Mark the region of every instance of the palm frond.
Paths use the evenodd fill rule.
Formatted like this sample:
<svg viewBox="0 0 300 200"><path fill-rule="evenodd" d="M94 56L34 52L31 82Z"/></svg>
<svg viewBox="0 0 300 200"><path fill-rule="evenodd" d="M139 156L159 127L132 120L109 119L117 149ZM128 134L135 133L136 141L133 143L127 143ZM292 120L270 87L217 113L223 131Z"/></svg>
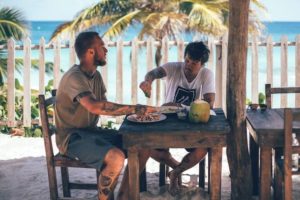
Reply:
<svg viewBox="0 0 300 200"><path fill-rule="evenodd" d="M24 23L24 18L21 12L11 8L5 7L0 9L0 40L6 40L12 37L17 40L20 40L29 33L27 31L27 26L25 22Z"/></svg>

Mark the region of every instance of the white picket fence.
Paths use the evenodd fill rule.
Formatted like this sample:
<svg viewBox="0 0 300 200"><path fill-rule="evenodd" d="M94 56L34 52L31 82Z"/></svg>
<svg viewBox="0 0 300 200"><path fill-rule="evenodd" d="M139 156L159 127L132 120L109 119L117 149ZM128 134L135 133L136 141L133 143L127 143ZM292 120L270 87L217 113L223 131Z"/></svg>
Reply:
<svg viewBox="0 0 300 200"><path fill-rule="evenodd" d="M45 94L45 62L46 49L53 49L54 53L54 71L53 75L54 81L54 88L57 88L61 76L60 72L61 60L61 48L68 48L69 52L70 66L76 62L76 57L74 49L74 40L70 41L68 45L62 45L59 40L50 45L46 45L45 40L41 38L39 45L32 45L31 40L28 38L24 41L23 46L17 45L11 38L8 42L7 47L2 46L1 48L7 49L8 55L8 64L7 79L8 89L7 94L8 120L4 120L0 119L0 125L8 125L10 128L22 123L26 128L30 126L38 120L31 120L30 102L31 104L31 88L30 84L31 78L30 74L31 64L31 49L39 49L39 94ZM151 37L146 41L140 41L136 39L129 41L118 40L117 42L105 41L108 49L112 47L116 47L116 87L115 102L119 103L123 103L123 68L124 70L123 55L124 47L127 46L131 47L131 82L125 84L131 84L131 103L136 104L138 100L138 59L145 59L147 64L147 71L154 68L153 60L155 49L158 45L162 45L162 64L168 62L169 58L169 48L173 46L177 46L177 60L182 62L185 45L189 43L182 40L174 41L169 41L166 36L161 42L155 41ZM281 71L280 75L281 79L281 86L288 86L288 46L295 46L295 86L300 86L300 35L298 35L295 42L288 42L287 37L282 35L281 41L277 43L273 42L271 37L267 38L266 42L257 42L256 38L250 41L248 50L251 52L251 90L252 102L257 102L259 77L259 67L258 62L260 58L259 53L259 48L262 47L266 48L266 60L266 83L274 84L273 77L273 67L274 63L273 48L280 48L281 54ZM228 44L226 35L219 41L209 38L207 42L209 48L211 52L207 67L211 69L215 72L216 97L215 107L226 107L226 92L227 50ZM15 120L15 50L22 50L24 55L23 82L24 89L23 121L19 122ZM155 93L151 98L147 100L147 105L159 105L163 102L162 91L164 88L160 81L157 81ZM105 84L108 85L108 69L104 66L101 71ZM146 48L146 58L140 58L139 53L140 48ZM281 98L281 107L287 106L287 98L284 94ZM300 107L300 95L295 95L295 106Z"/></svg>

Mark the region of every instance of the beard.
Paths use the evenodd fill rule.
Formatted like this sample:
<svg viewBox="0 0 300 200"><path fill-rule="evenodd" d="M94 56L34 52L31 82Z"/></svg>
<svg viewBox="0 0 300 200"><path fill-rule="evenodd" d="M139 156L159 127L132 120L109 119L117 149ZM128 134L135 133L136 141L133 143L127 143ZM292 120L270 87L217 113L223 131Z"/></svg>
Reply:
<svg viewBox="0 0 300 200"><path fill-rule="evenodd" d="M96 56L94 56L94 64L97 66L105 66L107 62L106 62L105 58L103 58L101 59Z"/></svg>

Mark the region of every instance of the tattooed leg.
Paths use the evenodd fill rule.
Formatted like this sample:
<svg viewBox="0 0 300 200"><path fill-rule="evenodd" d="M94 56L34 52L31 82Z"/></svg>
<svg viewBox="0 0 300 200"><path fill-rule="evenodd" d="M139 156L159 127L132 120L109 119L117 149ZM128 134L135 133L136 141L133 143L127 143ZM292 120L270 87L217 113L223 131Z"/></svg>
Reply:
<svg viewBox="0 0 300 200"><path fill-rule="evenodd" d="M126 166L126 168L124 172L124 174L120 188L118 195L117 200L128 200L129 190L128 170L128 166ZM145 166L150 154L149 150L140 150L139 153L139 172L141 173Z"/></svg>
<svg viewBox="0 0 300 200"><path fill-rule="evenodd" d="M104 159L104 168L101 172L99 179L99 190L98 199L101 200L109 200L117 183L118 178L123 166L125 157L123 153L123 152L116 148L112 148L114 149L109 150Z"/></svg>

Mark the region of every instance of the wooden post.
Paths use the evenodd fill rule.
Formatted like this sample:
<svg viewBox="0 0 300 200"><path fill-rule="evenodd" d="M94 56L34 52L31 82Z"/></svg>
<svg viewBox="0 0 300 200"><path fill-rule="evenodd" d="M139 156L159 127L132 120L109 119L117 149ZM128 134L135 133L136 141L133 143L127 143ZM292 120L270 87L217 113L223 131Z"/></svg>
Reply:
<svg viewBox="0 0 300 200"><path fill-rule="evenodd" d="M245 118L246 80L246 71L248 39L249 0L229 0L229 27L228 50L227 87L226 98L227 96L227 116L232 132L227 135L227 153L231 177L231 199L236 200L248 200L252 199L252 181L250 159L247 142L247 136Z"/></svg>
<svg viewBox="0 0 300 200"><path fill-rule="evenodd" d="M222 107L224 110L225 115L227 116L226 100L226 96L227 80L227 74L226 76L227 68L227 58L228 52L227 54L228 48L228 34L226 33L222 38L222 72L225 72L223 73L222 74Z"/></svg>
<svg viewBox="0 0 300 200"><path fill-rule="evenodd" d="M154 39L151 37L150 36L147 40L146 48L147 50L146 49L147 55L146 53L147 58L146 56L147 62L147 72L148 72L152 70L154 66L153 53ZM153 105L153 101L154 97L153 99L154 94L153 89L154 88L152 85L152 93L150 98L147 98L147 105Z"/></svg>
<svg viewBox="0 0 300 200"><path fill-rule="evenodd" d="M116 78L116 102L118 103L122 103L123 99L123 67L122 63L123 57L123 40L121 39L117 41L117 61Z"/></svg>
<svg viewBox="0 0 300 200"><path fill-rule="evenodd" d="M39 54L39 94L45 94L45 39L43 37L40 39Z"/></svg>
<svg viewBox="0 0 300 200"><path fill-rule="evenodd" d="M296 61L295 62L295 82L296 80L295 85L296 87L300 87L300 36L299 34L296 38L296 43L295 50L296 48L295 57ZM299 98L300 100L300 94L296 94L295 97L295 107L300 107L300 103Z"/></svg>
<svg viewBox="0 0 300 200"><path fill-rule="evenodd" d="M60 79L60 54L61 50L60 43L60 39L58 38L54 43L54 70L53 68L54 74L54 79L53 84L55 90L56 88L57 90L58 86Z"/></svg>
<svg viewBox="0 0 300 200"><path fill-rule="evenodd" d="M8 59L7 64L8 62L7 71L7 103L8 117L8 121L7 123L8 127L13 127L16 125L15 122L15 70L15 42L12 38L10 39L9 39L7 44L8 46Z"/></svg>
<svg viewBox="0 0 300 200"><path fill-rule="evenodd" d="M182 62L184 59L184 47L185 49L184 40L183 42L182 38L181 38L177 40L177 58L178 62Z"/></svg>
<svg viewBox="0 0 300 200"><path fill-rule="evenodd" d="M103 79L103 81L106 87L109 85L107 85L108 83L108 71L107 62L106 65L101 67L101 75ZM108 49L108 42L109 42L104 36L103 40L106 48Z"/></svg>
<svg viewBox="0 0 300 200"><path fill-rule="evenodd" d="M216 99L215 104L214 106L218 108L222 107L222 88L223 90L222 83L222 77L223 71L226 75L226 71L223 70L222 65L222 47L221 45L217 45L216 48L216 60L215 81L216 95Z"/></svg>
<svg viewBox="0 0 300 200"><path fill-rule="evenodd" d="M131 64L132 68L131 69L131 102L132 104L136 104L137 102L137 95L138 75L138 66L137 68L138 62L138 40L139 39L135 38L134 39L132 42L132 47Z"/></svg>
<svg viewBox="0 0 300 200"><path fill-rule="evenodd" d="M288 40L287 36L282 36L281 41L281 87L287 87L288 83ZM286 107L287 105L287 95L285 94L281 94L281 100L280 107Z"/></svg>
<svg viewBox="0 0 300 200"><path fill-rule="evenodd" d="M24 42L24 69L23 73L24 87L24 92L23 111L23 126L26 127L30 127L31 125L31 91L30 84L31 78L30 80L31 61L31 40L28 38L26 38Z"/></svg>
<svg viewBox="0 0 300 200"><path fill-rule="evenodd" d="M252 69L251 73L252 77L251 86L252 92L251 90L252 103L258 103L258 48L257 39L255 35L253 38L253 39L251 47L252 47Z"/></svg>
<svg viewBox="0 0 300 200"><path fill-rule="evenodd" d="M75 48L74 46L75 42L74 37L71 37L70 42L69 40L69 44L70 60L69 67L72 67L76 62L76 57Z"/></svg>
<svg viewBox="0 0 300 200"><path fill-rule="evenodd" d="M267 53L267 83L271 84L272 86L273 84L273 43L272 36L269 36L267 39L267 47L266 45ZM271 96L271 101L273 101L274 95Z"/></svg>

